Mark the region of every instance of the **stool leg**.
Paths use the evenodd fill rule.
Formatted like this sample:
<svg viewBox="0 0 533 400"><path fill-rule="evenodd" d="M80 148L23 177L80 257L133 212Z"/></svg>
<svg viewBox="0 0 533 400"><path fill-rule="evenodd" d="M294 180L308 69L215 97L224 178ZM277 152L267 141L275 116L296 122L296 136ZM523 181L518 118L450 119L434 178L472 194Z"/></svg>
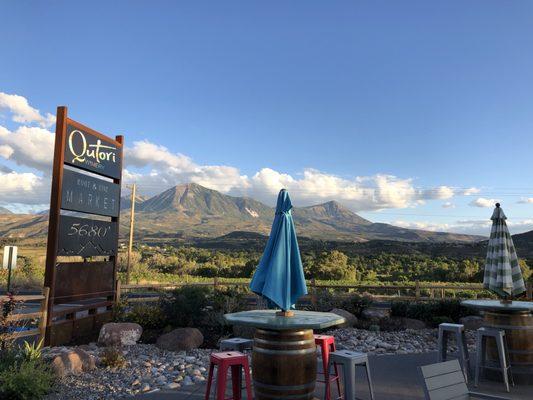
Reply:
<svg viewBox="0 0 533 400"><path fill-rule="evenodd" d="M232 398L235 400L241 400L242 396L241 389L242 391L241 384L241 366L239 365L233 365L231 366L232 388Z"/></svg>
<svg viewBox="0 0 533 400"><path fill-rule="evenodd" d="M503 336L499 335L496 339L497 348L499 357L500 367L502 369L502 373L504 382L506 389L507 392L510 392L508 377L507 364L507 360L505 354L503 343Z"/></svg>
<svg viewBox="0 0 533 400"><path fill-rule="evenodd" d="M468 344L466 338L466 334L464 330L463 329L462 336L462 343L465 354L466 364L465 362L467 373L470 377L471 379L471 368L470 357L468 348Z"/></svg>
<svg viewBox="0 0 533 400"><path fill-rule="evenodd" d="M329 370L329 351L330 353L329 345L325 345L327 346L321 346L322 360L324 376L325 386L325 397L324 395L325 400L331 400Z"/></svg>
<svg viewBox="0 0 533 400"><path fill-rule="evenodd" d="M448 335L447 331L445 331L441 329L439 329L439 337L438 341L439 349L439 362L443 362L446 361L447 355L447 349Z"/></svg>
<svg viewBox="0 0 533 400"><path fill-rule="evenodd" d="M343 363L344 377L344 389L345 393L344 400L355 400L355 365L352 363Z"/></svg>
<svg viewBox="0 0 533 400"><path fill-rule="evenodd" d="M206 391L205 400L209 400L211 387L212 383L214 367L214 363L210 363L210 367L209 368L207 386Z"/></svg>
<svg viewBox="0 0 533 400"><path fill-rule="evenodd" d="M468 375L469 373L467 364L466 359L466 352L464 347L464 343L462 338L462 334L457 334L456 336L456 340L458 351L458 355L461 366L462 369L465 377L465 382L468 383Z"/></svg>
<svg viewBox="0 0 533 400"><path fill-rule="evenodd" d="M512 372L512 366L511 368L510 358L508 350L508 345L507 340L505 335L504 338L504 348L506 356L508 369L509 373L509 376L511 383L512 386L516 386L514 384L514 380Z"/></svg>
<svg viewBox="0 0 533 400"><path fill-rule="evenodd" d="M340 382L340 375L339 377L338 367L337 363L333 363L334 373L335 371L336 382L338 393L338 398L342 398ZM335 352L336 351L336 347L335 343L332 343L331 346L331 351Z"/></svg>
<svg viewBox="0 0 533 400"><path fill-rule="evenodd" d="M482 367L483 359L483 355L485 350L484 343L482 335L478 332L477 331L476 340L476 352L475 375L475 379L474 386L477 387L479 382L479 378L480 370Z"/></svg>
<svg viewBox="0 0 533 400"><path fill-rule="evenodd" d="M367 375L367 379L369 388L370 396L371 400L374 400L373 384L372 383L370 369L368 359L365 363L365 366Z"/></svg>
<svg viewBox="0 0 533 400"><path fill-rule="evenodd" d="M216 400L224 400L225 398L226 386L228 367L224 364L222 364L218 366L217 376L216 391Z"/></svg>
<svg viewBox="0 0 533 400"><path fill-rule="evenodd" d="M438 362L442 362L443 360L443 331L439 326L438 337Z"/></svg>
<svg viewBox="0 0 533 400"><path fill-rule="evenodd" d="M244 370L245 380L247 395L247 400L253 400L251 386L250 369L248 359L246 359L244 363Z"/></svg>

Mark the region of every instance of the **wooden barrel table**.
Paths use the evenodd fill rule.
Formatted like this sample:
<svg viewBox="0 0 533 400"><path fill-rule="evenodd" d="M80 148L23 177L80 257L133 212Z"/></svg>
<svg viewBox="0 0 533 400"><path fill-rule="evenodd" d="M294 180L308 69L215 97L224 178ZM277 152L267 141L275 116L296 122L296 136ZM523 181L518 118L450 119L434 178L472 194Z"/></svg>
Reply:
<svg viewBox="0 0 533 400"><path fill-rule="evenodd" d="M231 324L255 327L254 345L252 355L252 375L256 400L310 400L314 398L317 369L317 362L316 347L313 334L313 329L322 329L344 323L345 319L336 314L304 311L294 311L294 317L276 316L276 310L255 310L224 315L227 322Z"/></svg>
<svg viewBox="0 0 533 400"><path fill-rule="evenodd" d="M295 400L311 400L314 396L317 368L317 362L316 347L312 329L275 331L277 330L256 329L252 357L253 382L256 400L284 399L289 398Z"/></svg>
<svg viewBox="0 0 533 400"><path fill-rule="evenodd" d="M469 300L461 303L468 307L476 309L483 312L484 316L484 326L488 328L504 330L508 346L508 352L513 376L515 383L533 385L533 302L515 301L508 303L503 303L499 301L489 300ZM487 360L494 363L498 363L498 355L495 342L492 338L487 339ZM501 372L492 370L485 370L486 377L490 379L501 380Z"/></svg>
<svg viewBox="0 0 533 400"><path fill-rule="evenodd" d="M504 330L508 346L508 351L513 377L516 383L523 384L533 384L533 315L527 311L505 312L486 311L484 314L484 325L489 328ZM492 362L497 362L498 360L496 345L494 340L487 340L487 359ZM492 371L488 371L489 377L496 374Z"/></svg>

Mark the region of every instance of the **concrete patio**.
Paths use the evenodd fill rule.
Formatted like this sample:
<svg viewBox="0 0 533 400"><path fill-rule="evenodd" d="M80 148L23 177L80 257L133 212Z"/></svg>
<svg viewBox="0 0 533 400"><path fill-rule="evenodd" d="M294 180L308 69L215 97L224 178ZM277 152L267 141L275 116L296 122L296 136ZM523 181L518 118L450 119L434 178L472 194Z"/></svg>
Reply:
<svg viewBox="0 0 533 400"><path fill-rule="evenodd" d="M411 400L424 399L423 391L417 369L418 366L435 363L437 359L437 352L420 354L369 356L376 400ZM183 400L188 399L199 400L204 398L206 387L205 383L185 387L178 390L159 391L137 396L140 400ZM523 385L512 387L510 393L506 393L501 383L483 380L477 389L470 384L471 389L479 392L507 397L511 399L522 400L533 399L533 385ZM356 380L356 386L358 391L357 398L361 400L370 400L363 368L358 368ZM323 384L317 384L316 397L323 398ZM242 399L246 398L245 391Z"/></svg>

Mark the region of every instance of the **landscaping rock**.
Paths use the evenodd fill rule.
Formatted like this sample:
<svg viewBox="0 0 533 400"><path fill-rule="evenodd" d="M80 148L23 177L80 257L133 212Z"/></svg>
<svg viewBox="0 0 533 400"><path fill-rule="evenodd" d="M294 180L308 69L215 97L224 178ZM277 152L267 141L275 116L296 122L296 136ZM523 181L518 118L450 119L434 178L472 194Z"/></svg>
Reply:
<svg viewBox="0 0 533 400"><path fill-rule="evenodd" d="M105 346L126 346L135 345L140 338L142 333L142 328L139 324L133 323L105 323L102 327L99 334L98 343Z"/></svg>
<svg viewBox="0 0 533 400"><path fill-rule="evenodd" d="M157 340L156 345L160 348L165 350L176 351L190 350L197 348L202 344L204 339L202 334L197 328L179 328L161 336Z"/></svg>
<svg viewBox="0 0 533 400"><path fill-rule="evenodd" d="M385 308L370 308L370 307L363 310L361 316L366 319L373 320L379 320L387 318L390 316L390 310Z"/></svg>
<svg viewBox="0 0 533 400"><path fill-rule="evenodd" d="M459 322L464 325L465 329L468 330L476 330L483 326L483 321L484 321L483 317L477 316L465 316L467 317L460 318Z"/></svg>
<svg viewBox="0 0 533 400"><path fill-rule="evenodd" d="M357 322L357 317L351 313L347 311L342 309L335 308L330 311L330 312L345 318L345 323L337 326L340 328L353 327Z"/></svg>
<svg viewBox="0 0 533 400"><path fill-rule="evenodd" d="M407 318L401 318L401 325L403 329L409 329L418 330L425 329L427 328L426 323L422 321L417 319Z"/></svg>
<svg viewBox="0 0 533 400"><path fill-rule="evenodd" d="M95 368L96 366L96 361L95 357L89 354L84 349L77 348L63 352L52 359L51 366L57 377L64 377L70 375L77 375Z"/></svg>

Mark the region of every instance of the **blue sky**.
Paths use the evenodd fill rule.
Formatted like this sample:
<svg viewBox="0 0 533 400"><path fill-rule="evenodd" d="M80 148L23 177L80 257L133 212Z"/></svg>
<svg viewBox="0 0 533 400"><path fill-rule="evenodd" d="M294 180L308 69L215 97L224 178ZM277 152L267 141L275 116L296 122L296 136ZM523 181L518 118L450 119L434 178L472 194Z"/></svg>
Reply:
<svg viewBox="0 0 533 400"><path fill-rule="evenodd" d="M269 1L179 2L173 1L1 2L0 13L0 107L0 163L2 167L0 204L21 211L42 208L49 194L49 158L21 148L22 139L35 142L35 149L47 149L54 128L45 114L55 112L56 105L68 105L71 117L109 135L124 134L128 148L126 180L138 182L140 192L153 194L179 182L194 181L230 194L246 194L272 204L279 189L286 185L299 205L336 199L371 220L432 229L486 233L493 200L501 200L514 232L533 229L532 157L533 135L533 2L511 1L437 1ZM41 117L17 118L28 113L17 96L22 96Z"/></svg>

